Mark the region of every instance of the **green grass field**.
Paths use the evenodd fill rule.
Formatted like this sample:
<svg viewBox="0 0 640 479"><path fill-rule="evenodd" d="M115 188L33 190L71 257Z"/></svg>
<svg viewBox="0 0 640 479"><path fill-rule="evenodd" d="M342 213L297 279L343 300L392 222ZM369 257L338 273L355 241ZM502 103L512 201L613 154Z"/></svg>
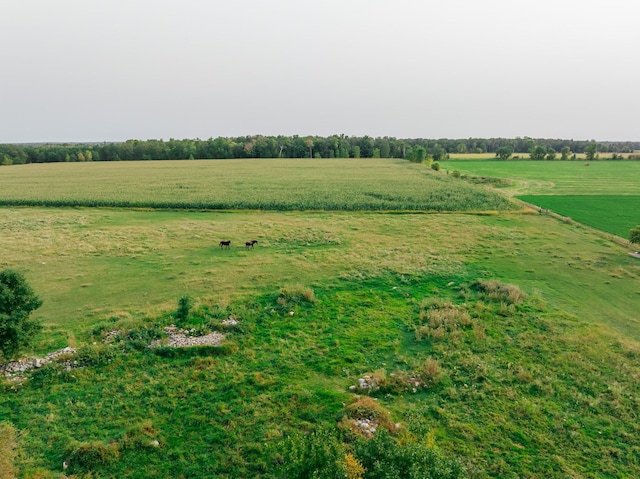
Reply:
<svg viewBox="0 0 640 479"><path fill-rule="evenodd" d="M64 163L19 165L0 169L0 204L36 206L99 206L206 209L313 210L426 210L443 211L500 210L514 208L505 198L482 189L455 180L423 166L400 160L377 159L297 160L228 160L104 162L73 164Z"/></svg>
<svg viewBox="0 0 640 479"><path fill-rule="evenodd" d="M514 183L504 191L514 195L640 195L640 161L593 161L587 166L581 161L504 161L490 161L454 161L442 162L442 168L450 171L458 170L463 174L511 179Z"/></svg>
<svg viewBox="0 0 640 479"><path fill-rule="evenodd" d="M458 169L461 173L477 177L482 176L506 179L512 183L501 189L507 193L529 203L573 219L588 226L625 238L629 236L629 230L640 223L640 161L600 161L592 162L587 166L580 162L487 161L444 162L443 168Z"/></svg>
<svg viewBox="0 0 640 479"><path fill-rule="evenodd" d="M593 196L587 195L569 196L571 195L553 196L548 195L536 196L523 195L518 197L524 201L555 212L597 229L625 238L629 237L629 230L640 224L640 196L600 195Z"/></svg>
<svg viewBox="0 0 640 479"><path fill-rule="evenodd" d="M70 345L81 346L80 368L68 370L57 363L37 370L29 382L0 381L0 424L7 420L20 431L19 477L60 478L63 460L70 461L69 476L80 477L310 477L287 469L293 458L310 465L314 456L296 456L282 444L283 439L297 432L309 433L293 449L301 452L317 430L329 430L322 447L336 446L340 461L348 451L369 468L363 478L380 477L349 421L356 413L374 415L374 407L357 399L368 391L350 390L366 373L377 378L382 389L368 392L401 428L393 433L416 458L434 457L442 469L459 462L468 473L441 477L639 477L638 417L640 337L640 261L628 255L626 249L584 228L547 216L516 211L435 214L359 211L207 211L106 208L4 207L0 208L0 267L21 270L45 303L34 315L46 324L30 355ZM225 330L229 335L224 346L180 352L150 350L144 346L172 321L203 330ZM386 174L400 184L418 171L392 162ZM186 319L175 316L179 298L188 294L196 303ZM119 330L117 347L102 345L107 331ZM410 463L396 456L383 464L408 470ZM221 321L232 315L241 323L226 330ZM378 461L396 449L388 447L376 451ZM229 251L217 247L222 239L233 241ZM481 289L497 279L502 290ZM243 248L248 239L259 240L254 250Z"/></svg>

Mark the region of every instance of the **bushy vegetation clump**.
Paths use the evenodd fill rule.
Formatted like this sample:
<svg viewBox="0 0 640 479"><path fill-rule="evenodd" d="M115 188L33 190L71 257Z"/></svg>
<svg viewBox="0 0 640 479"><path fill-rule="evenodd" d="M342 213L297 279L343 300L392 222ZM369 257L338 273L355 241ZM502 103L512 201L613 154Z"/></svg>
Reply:
<svg viewBox="0 0 640 479"><path fill-rule="evenodd" d="M42 301L35 293L22 273L11 269L0 271L0 363L12 358L33 341L35 334L43 328L38 321L30 318L30 314L42 305Z"/></svg>
<svg viewBox="0 0 640 479"><path fill-rule="evenodd" d="M352 442L343 443L335 432L324 429L306 434L292 434L281 443L276 461L277 476L289 479L323 478L330 479L422 479L426 478L443 479L462 479L468 477L460 461L448 458L435 446L419 441L416 436L407 432L395 438L387 429L378 430L371 438L361 436Z"/></svg>

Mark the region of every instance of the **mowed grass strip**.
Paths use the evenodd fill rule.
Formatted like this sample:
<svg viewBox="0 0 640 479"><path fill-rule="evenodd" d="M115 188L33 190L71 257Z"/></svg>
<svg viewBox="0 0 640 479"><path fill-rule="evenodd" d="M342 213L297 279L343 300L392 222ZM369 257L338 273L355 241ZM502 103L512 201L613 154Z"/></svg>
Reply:
<svg viewBox="0 0 640 479"><path fill-rule="evenodd" d="M274 210L399 210L456 211L502 210L516 208L507 198L482 188L471 185L425 167L402 160L378 159L344 159L326 160L275 159L271 160L232 160L160 161L35 164L4 167L0 170L0 206L76 206Z"/></svg>
<svg viewBox="0 0 640 479"><path fill-rule="evenodd" d="M513 179L513 185L503 191L516 195L640 195L640 161L593 161L588 163L584 161L540 161L520 160L498 161L484 160L486 161L448 161L441 164L443 170L456 170L469 175Z"/></svg>
<svg viewBox="0 0 640 479"><path fill-rule="evenodd" d="M608 196L598 195L576 195L550 196L546 195L534 196L527 195L518 197L524 201L550 210L563 216L569 217L579 222L598 229L628 239L630 229L640 224L640 196L622 195L612 195Z"/></svg>

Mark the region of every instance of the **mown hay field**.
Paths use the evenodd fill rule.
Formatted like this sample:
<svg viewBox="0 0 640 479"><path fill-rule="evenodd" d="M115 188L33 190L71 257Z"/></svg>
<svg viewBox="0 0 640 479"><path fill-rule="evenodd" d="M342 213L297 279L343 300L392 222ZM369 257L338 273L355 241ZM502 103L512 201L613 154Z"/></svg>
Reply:
<svg viewBox="0 0 640 479"><path fill-rule="evenodd" d="M350 159L322 160L274 159L270 160L219 160L115 162L40 164L20 165L0 168L0 204L38 206L95 206L210 209L303 210L406 210L451 211L503 210L515 207L504 197L455 179L419 164L413 164L403 160L381 159Z"/></svg>

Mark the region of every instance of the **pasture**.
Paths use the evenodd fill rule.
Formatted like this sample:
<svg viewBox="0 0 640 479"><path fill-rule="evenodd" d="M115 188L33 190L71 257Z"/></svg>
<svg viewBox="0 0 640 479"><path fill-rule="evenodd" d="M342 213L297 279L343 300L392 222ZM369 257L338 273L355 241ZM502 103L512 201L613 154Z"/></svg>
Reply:
<svg viewBox="0 0 640 479"><path fill-rule="evenodd" d="M283 439L292 433L328 430L354 452L359 444L348 424L356 408L374 414L357 398L371 395L400 427L401 443L428 445L428 450L465 465L469 477L631 477L640 475L637 444L638 386L640 261L627 255L626 249L589 231L546 215L509 209L493 212L432 214L404 211L196 211L188 209L56 208L3 206L0 210L0 267L22 270L45 304L34 314L46 324L31 354L39 354L68 345L80 347L80 368L68 370L56 363L37 370L29 382L0 382L0 416L23 432L18 465L27 477L60 477L62 462L73 456L71 471L77 477L282 477ZM145 347L164 327L179 320L184 327L221 330L229 335L223 347L181 353ZM381 162L370 172L350 172L361 177L360 191L386 188L384 177L395 186L432 177L424 166ZM116 190L129 200L136 197L133 176L144 190L142 178L163 176L137 163L128 173L100 173L93 189ZM189 162L181 188L165 179L163 197L176 202L181 190L205 192L215 162ZM258 185L268 194L264 178L236 183L236 200L252 196ZM378 378L381 391L351 390L365 374ZM196 303L185 317L176 315L179 299L188 294ZM322 184L333 195L331 173L317 171L316 192ZM102 344L110 331L118 331L116 347ZM481 289L494 280L509 294ZM233 315L239 325L225 329L221 321ZM69 186L60 187L70 197L85 197ZM152 188L146 188L147 203L158 201ZM167 164L166 178L180 172ZM308 160L299 160L301 172L308 171ZM467 183L442 175L458 187ZM244 161L234 171L252 170ZM86 174L94 165L76 165ZM286 166L289 184L296 177ZM251 250L245 242L259 241Z"/></svg>
<svg viewBox="0 0 640 479"><path fill-rule="evenodd" d="M524 201L555 212L563 216L568 217L594 228L625 238L629 238L629 230L640 224L640 195L600 195L596 196L588 195L568 195L558 196L546 195L534 196L524 195L518 197Z"/></svg>
<svg viewBox="0 0 640 479"><path fill-rule="evenodd" d="M513 196L528 195L640 195L640 161L593 161L586 167L584 161L532 161L526 160L488 161L449 161L441 163L443 169L452 171L457 170L467 175L507 178L513 181L512 185L501 190Z"/></svg>
<svg viewBox="0 0 640 479"><path fill-rule="evenodd" d="M446 168L457 169L466 175L496 177L510 180L512 184L500 190L510 195L597 229L628 239L629 230L640 223L638 215L640 204L640 161L595 161L586 166L583 162L515 161L466 161L464 162L449 162L442 165Z"/></svg>
<svg viewBox="0 0 640 479"><path fill-rule="evenodd" d="M501 196L404 160L375 159L295 160L288 159L256 160L157 161L33 164L0 168L0 205L55 206L91 206L196 209L301 210L399 210L460 211L513 209L514 205Z"/></svg>

